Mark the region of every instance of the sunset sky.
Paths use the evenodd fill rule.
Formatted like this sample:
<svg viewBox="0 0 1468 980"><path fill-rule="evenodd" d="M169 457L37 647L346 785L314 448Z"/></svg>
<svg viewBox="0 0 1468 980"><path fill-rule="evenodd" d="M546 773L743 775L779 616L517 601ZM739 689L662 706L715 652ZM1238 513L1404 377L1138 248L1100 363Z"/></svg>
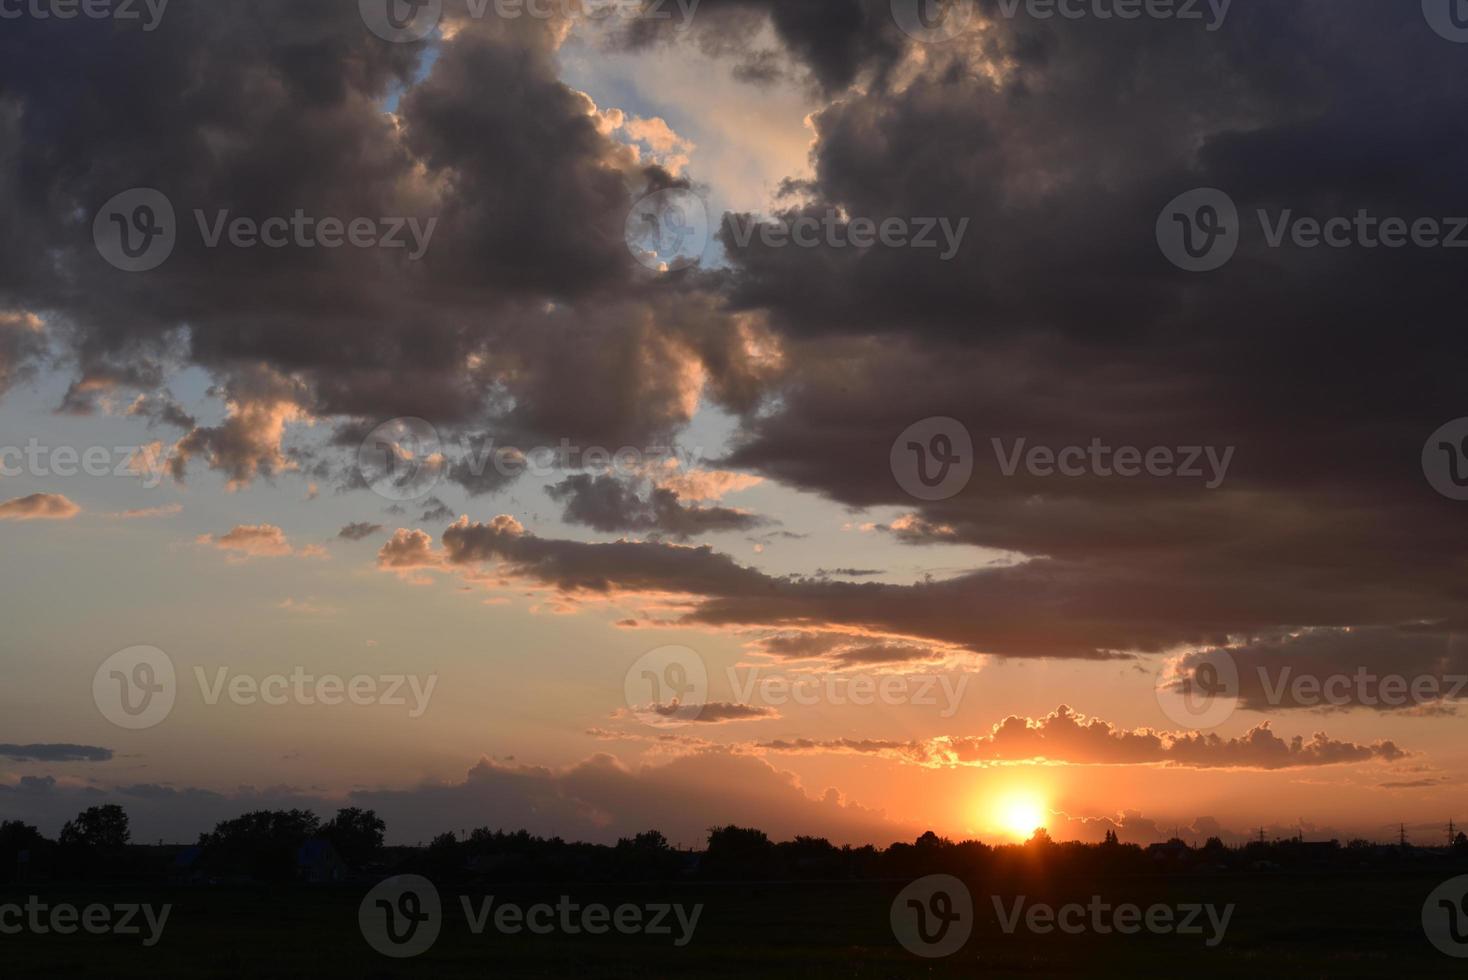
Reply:
<svg viewBox="0 0 1468 980"><path fill-rule="evenodd" d="M123 803L139 840L190 841L220 820L263 807L375 807L396 843L479 825L603 842L653 827L690 846L718 823L882 845L924 832L1011 842L1043 823L1057 840L1286 837L1441 840L1448 819L1468 820L1461 699L1468 698L1468 501L1446 463L1468 447L1463 251L1415 245L1307 245L1270 238L1278 221L1468 216L1467 46L1418 2L1234 0L1224 19L1035 17L998 0L958 6L953 37L920 37L902 0L669 0L655 15L587 17L556 1L543 18L447 0L419 39L383 37L383 3L171 0L158 20L0 18L0 815L54 832L85 805ZM421 248L210 245L208 225L309 215L433 230ZM850 227L854 218L963 232L954 248L737 242L727 215ZM404 704L243 703L207 694L221 676L400 677ZM173 710L147 728L108 719L109 657L140 646L163 651L176 671ZM1223 266L1190 272L1167 242L1173 203L1199 189L1218 189L1238 208ZM156 190L175 212L172 251L155 268L127 272L101 239L138 216L134 189ZM683 210L651 212L662 229L713 228L687 263L640 251L632 230L657 192ZM1123 475L1119 447L1197 459L1197 473ZM1192 725L1178 693L1223 666L1224 707ZM691 661L708 675L695 705L662 703L642 671L677 682ZM1354 678L1340 704L1276 690L1294 676ZM925 492L912 446L958 458L956 482ZM1406 704L1385 704L1361 673L1420 682ZM524 466L535 447L574 448L574 458Z"/></svg>

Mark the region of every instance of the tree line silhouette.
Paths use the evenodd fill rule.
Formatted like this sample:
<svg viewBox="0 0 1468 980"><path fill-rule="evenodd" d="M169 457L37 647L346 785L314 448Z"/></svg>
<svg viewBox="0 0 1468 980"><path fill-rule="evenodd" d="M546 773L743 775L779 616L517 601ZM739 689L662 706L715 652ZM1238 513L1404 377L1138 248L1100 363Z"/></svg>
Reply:
<svg viewBox="0 0 1468 980"><path fill-rule="evenodd" d="M912 843L897 842L885 847L836 845L821 837L801 836L778 843L759 830L731 825L711 829L702 849L681 850L655 829L603 846L480 827L468 833L442 833L425 846L385 845L386 824L374 811L345 807L325 822L309 810L260 810L221 822L191 845L149 845L133 843L126 811L115 804L87 808L65 824L54 842L21 821L0 822L0 881L51 879L167 880L194 883L294 882L341 883L376 880L392 874L418 873L442 881L659 881L683 878L722 881L908 879L935 873L979 876L989 873L1105 873L1230 872L1468 866L1468 837L1458 832L1442 847L1350 841L1256 840L1234 847L1213 836L1199 847L1179 839L1146 846L1122 842L1109 830L1102 843L1054 842L1042 827L1025 844L992 844L971 840L954 842L928 831Z"/></svg>

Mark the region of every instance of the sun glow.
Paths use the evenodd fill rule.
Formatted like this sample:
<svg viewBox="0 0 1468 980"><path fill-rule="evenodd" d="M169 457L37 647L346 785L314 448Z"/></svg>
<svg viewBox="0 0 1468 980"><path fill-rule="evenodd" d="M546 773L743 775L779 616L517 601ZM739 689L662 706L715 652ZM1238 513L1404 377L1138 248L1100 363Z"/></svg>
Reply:
<svg viewBox="0 0 1468 980"><path fill-rule="evenodd" d="M1049 812L1044 802L1039 797L1028 794L1012 794L999 800L994 810L993 821L996 829L1022 840L1028 840L1035 830L1048 824Z"/></svg>

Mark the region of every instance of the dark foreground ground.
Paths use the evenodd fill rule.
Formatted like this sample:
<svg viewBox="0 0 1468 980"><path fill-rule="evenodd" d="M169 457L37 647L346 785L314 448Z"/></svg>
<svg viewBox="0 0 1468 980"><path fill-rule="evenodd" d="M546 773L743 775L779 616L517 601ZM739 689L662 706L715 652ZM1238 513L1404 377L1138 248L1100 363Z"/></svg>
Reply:
<svg viewBox="0 0 1468 980"><path fill-rule="evenodd" d="M31 894L50 904L171 903L174 907L160 942L146 949L138 936L0 934L0 974L16 977L575 977L997 977L1120 976L1218 977L1462 976L1468 961L1447 957L1429 945L1420 922L1424 899L1443 880L1439 874L1365 872L1310 875L1274 873L1148 876L1024 885L1030 902L1086 904L1094 894L1110 904L1205 903L1237 905L1223 941L1210 949L1206 935L1073 935L1002 931L990 895L998 889L1012 903L1017 883L969 881L976 910L973 934L960 951L943 960L923 960L904 950L893 936L889 908L904 882L528 886L443 889L444 927L431 949L411 960L390 960L368 946L357 922L366 887L153 887L32 885L0 888L0 905L25 902ZM562 894L581 904L676 903L705 906L691 943L678 950L669 936L514 936L469 932L458 895L482 898L488 891L500 903L555 903Z"/></svg>

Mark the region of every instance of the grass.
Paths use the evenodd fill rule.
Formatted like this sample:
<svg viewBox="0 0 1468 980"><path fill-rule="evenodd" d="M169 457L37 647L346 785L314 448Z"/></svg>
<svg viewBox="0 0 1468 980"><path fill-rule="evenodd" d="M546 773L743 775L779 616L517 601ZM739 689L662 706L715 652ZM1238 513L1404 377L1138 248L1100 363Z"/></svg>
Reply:
<svg viewBox="0 0 1468 980"><path fill-rule="evenodd" d="M357 910L366 888L10 886L0 891L0 904L24 902L31 893L52 905L135 902L174 905L161 942L144 949L140 937L73 935L0 935L0 959L7 975L22 977L262 977L279 978L518 977L631 978L654 977L1035 977L1078 976L1298 977L1462 975L1464 963L1435 951L1421 932L1421 906L1441 875L1363 872L1310 875L1270 874L1149 876L1020 884L970 881L977 919L971 939L948 960L925 961L905 951L892 936L888 910L903 882L527 886L464 890L474 901L493 893L497 904L554 904L563 893L580 903L704 905L692 942L678 950L671 936L470 933L455 889L442 888L445 923L434 947L417 959L396 961L373 952L358 931ZM1205 903L1236 906L1223 941L1211 949L1203 936L1086 934L1004 932L989 895L995 891L1011 906L1016 895L1057 906L1098 896L1108 904Z"/></svg>

